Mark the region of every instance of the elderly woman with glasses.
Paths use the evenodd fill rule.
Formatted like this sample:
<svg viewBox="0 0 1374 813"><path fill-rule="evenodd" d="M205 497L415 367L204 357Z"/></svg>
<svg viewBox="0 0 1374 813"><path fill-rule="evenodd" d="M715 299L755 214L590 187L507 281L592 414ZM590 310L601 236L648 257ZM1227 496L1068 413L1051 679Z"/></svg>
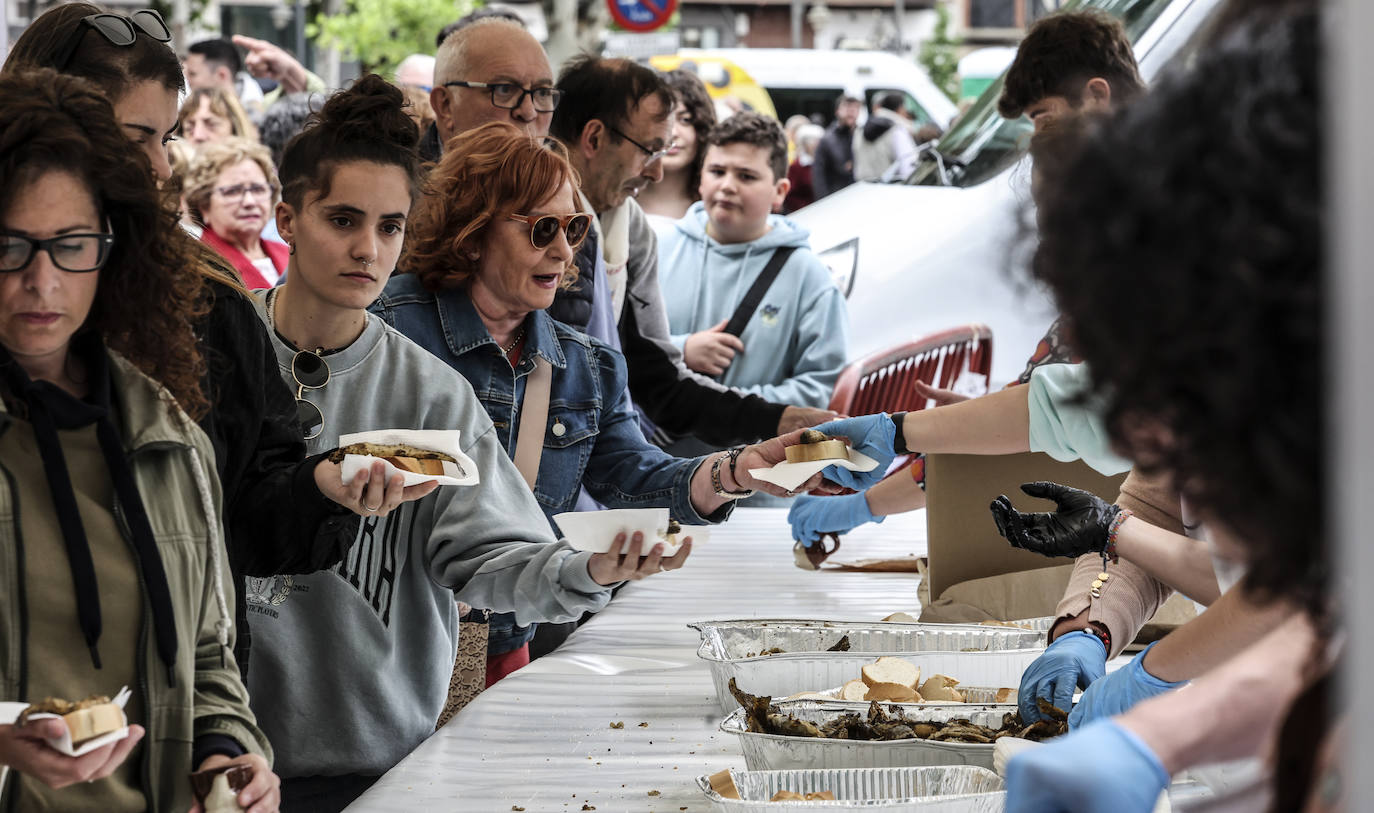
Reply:
<svg viewBox="0 0 1374 813"><path fill-rule="evenodd" d="M0 528L0 670L4 699L30 702L132 691L123 705L129 736L78 757L61 754L47 744L67 731L60 718L0 726L0 763L13 771L5 797L8 809L108 813L191 808L189 772L232 762L250 766L255 777L237 800L256 813L277 810L278 792L266 739L257 728L233 655L232 584L221 528L220 496L211 442L187 415L203 415L208 405L200 378L204 363L193 328L198 281L184 272L192 243L171 239L178 226L161 204L146 163L119 130L110 105L90 84L49 70L0 76L0 314Z"/></svg>
<svg viewBox="0 0 1374 813"><path fill-rule="evenodd" d="M203 227L201 239L232 264L249 290L269 288L278 283L287 266L289 250L286 244L261 237L262 232L276 205L278 192L270 151L262 145L241 139L232 139L205 147L190 164L183 188L188 212L194 222Z"/></svg>
<svg viewBox="0 0 1374 813"><path fill-rule="evenodd" d="M672 457L645 440L629 400L624 357L605 345L554 320L545 312L559 288L577 276L573 256L590 229L592 216L578 210L576 191L578 179L559 146L547 147L507 123L490 123L454 138L431 177L412 229L403 266L409 273L393 278L374 307L396 328L458 371L472 386L493 421L500 443L519 465L531 456L535 464L521 470L547 518L573 509L582 488L609 507L668 507L674 519L688 525L724 521L734 500L761 489L780 495L786 492L755 480L748 472L784 460L783 439L688 460ZM534 634L508 618L492 621L490 654L520 651ZM505 665L518 668L528 659L518 653ZM800 432L787 436L786 442L798 442Z"/></svg>

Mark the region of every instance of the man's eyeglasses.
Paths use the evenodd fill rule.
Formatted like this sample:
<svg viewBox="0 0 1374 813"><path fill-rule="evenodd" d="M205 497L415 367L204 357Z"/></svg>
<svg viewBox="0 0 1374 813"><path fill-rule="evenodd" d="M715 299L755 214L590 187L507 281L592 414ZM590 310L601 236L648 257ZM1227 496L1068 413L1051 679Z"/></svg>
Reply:
<svg viewBox="0 0 1374 813"><path fill-rule="evenodd" d="M71 233L40 240L17 234L0 233L0 273L18 272L28 266L37 250L46 251L55 266L65 271L79 273L96 271L106 263L115 240L111 233Z"/></svg>
<svg viewBox="0 0 1374 813"><path fill-rule="evenodd" d="M633 145L646 155L645 164L650 164L660 160L671 150L679 146L677 141L671 141L662 148L658 150L653 150L635 140L616 128L608 125L608 130Z"/></svg>
<svg viewBox="0 0 1374 813"><path fill-rule="evenodd" d="M255 184L239 184L215 188L216 192L229 201L241 200L246 194L255 198L269 197L274 192L275 187L267 185L254 183Z"/></svg>
<svg viewBox="0 0 1374 813"><path fill-rule="evenodd" d="M530 97L535 112L554 112L561 99L563 92L553 87L524 88L514 83L491 83L460 81L444 82L445 87L462 87L486 90L490 93L492 104L499 108L513 110L519 108L526 96Z"/></svg>
<svg viewBox="0 0 1374 813"><path fill-rule="evenodd" d="M120 47L132 46L140 33L158 42L171 43L172 33L158 11L151 9L140 9L127 16L111 13L94 14L82 18L76 27L68 36L67 41L60 51L54 66L58 71L64 71L72 60L81 41L87 31L94 30L103 36L108 43Z"/></svg>
<svg viewBox="0 0 1374 813"><path fill-rule="evenodd" d="M304 391L321 389L329 382L331 375L330 368L322 356L315 352L300 350L293 357L291 367L292 375L298 386L296 396L296 407L297 417L306 440L314 439L322 433L324 421L322 412L319 407L303 398Z"/></svg>
<svg viewBox="0 0 1374 813"><path fill-rule="evenodd" d="M509 214L507 218L530 225L530 242L536 249L544 249L552 243L561 228L565 232L570 248L576 249L585 239L591 227L591 215L583 213L562 216L546 215L541 216L533 215Z"/></svg>

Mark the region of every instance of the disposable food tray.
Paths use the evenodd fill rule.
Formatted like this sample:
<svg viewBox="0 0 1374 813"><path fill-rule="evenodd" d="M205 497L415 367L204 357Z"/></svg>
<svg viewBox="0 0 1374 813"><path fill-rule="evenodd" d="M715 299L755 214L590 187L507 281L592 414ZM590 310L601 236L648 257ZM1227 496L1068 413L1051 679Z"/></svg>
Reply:
<svg viewBox="0 0 1374 813"><path fill-rule="evenodd" d="M720 730L739 736L744 757L749 770L772 770L917 767L922 766L968 765L992 769L994 744L930 741L917 739L878 741L801 737L748 732L744 709L736 709L720 724ZM903 712L908 718L919 721L944 722L956 719L967 719L975 725L999 728L1005 714L1015 709L1008 706L882 704L885 709ZM820 726L850 711L865 717L870 704L862 702L796 700L775 703L779 712Z"/></svg>
<svg viewBox="0 0 1374 813"><path fill-rule="evenodd" d="M992 706L1006 706L1008 710L1015 710L1019 693L1017 686L1012 686L1009 696L1001 703L996 702L996 695L1003 687L990 687L968 686L961 684L954 688L965 697L964 704L943 702L923 703L892 703L903 708L910 706L938 706L967 707L971 705ZM840 697L843 690L842 686L816 693L827 695L831 701L855 703L861 701L841 701ZM923 674L923 680L928 676Z"/></svg>
<svg viewBox="0 0 1374 813"><path fill-rule="evenodd" d="M1003 782L994 772L972 766L945 766L910 768L793 770L773 771L730 771L740 800L725 799L711 789L708 776L699 776L697 782L716 809L722 813L771 813L778 811L878 811L888 813L1001 813L1005 797ZM803 793L828 790L837 796L836 801L768 802L780 789Z"/></svg>
<svg viewBox="0 0 1374 813"><path fill-rule="evenodd" d="M739 706L727 688L732 677L745 692L779 698L802 692L816 692L860 678L862 667L883 656L899 656L921 667L923 676L943 673L969 686L1018 687L1023 670L1044 650L1043 633L1005 627L919 624L884 622L832 622L778 619L715 621L688 624L702 636L697 655L709 663L721 708L728 713ZM851 648L845 652L826 651L847 634ZM778 648L783 652L770 655L759 654Z"/></svg>

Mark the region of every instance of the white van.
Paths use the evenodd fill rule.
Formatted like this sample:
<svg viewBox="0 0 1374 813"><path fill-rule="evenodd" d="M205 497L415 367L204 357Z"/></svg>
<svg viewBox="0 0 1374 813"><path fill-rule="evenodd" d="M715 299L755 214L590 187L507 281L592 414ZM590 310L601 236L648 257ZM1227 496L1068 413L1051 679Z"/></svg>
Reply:
<svg viewBox="0 0 1374 813"><path fill-rule="evenodd" d="M905 185L854 184L789 216L811 231L811 246L828 260L849 295L851 359L953 326L981 322L992 327L995 343L992 384L998 387L1018 376L1055 314L1048 297L1018 275L1025 258L1017 254L1028 233L1029 175L1025 154L1031 129L1028 119L1004 120L995 107L1003 85L1000 77L922 159ZM1154 82L1167 67L1185 64L1222 0L1085 0L1069 8L1100 8L1124 20L1143 78Z"/></svg>
<svg viewBox="0 0 1374 813"><path fill-rule="evenodd" d="M768 91L780 121L784 122L792 115L818 116L827 123L832 120L837 99L843 92L862 93L869 107L874 96L885 91L899 91L917 124L932 123L945 130L957 112L955 105L930 80L925 72L913 62L888 52L833 50L737 48L705 50L682 49L677 54L687 60L696 55L721 57L735 63Z"/></svg>

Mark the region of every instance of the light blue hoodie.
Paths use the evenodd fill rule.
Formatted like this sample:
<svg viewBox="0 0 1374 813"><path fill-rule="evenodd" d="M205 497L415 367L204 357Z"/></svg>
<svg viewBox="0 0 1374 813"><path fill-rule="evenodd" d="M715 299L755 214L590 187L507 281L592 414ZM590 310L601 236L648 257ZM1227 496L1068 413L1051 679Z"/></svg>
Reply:
<svg viewBox="0 0 1374 813"><path fill-rule="evenodd" d="M847 359L848 318L845 302L829 271L809 248L809 231L776 214L769 218L770 231L749 243L722 244L706 235L707 216L702 203L696 202L659 243L659 275L669 321L671 339L680 349L690 333L708 330L731 316L778 247L797 246L740 336L745 348L721 377L721 383L781 404L823 407L829 403L836 380Z"/></svg>

